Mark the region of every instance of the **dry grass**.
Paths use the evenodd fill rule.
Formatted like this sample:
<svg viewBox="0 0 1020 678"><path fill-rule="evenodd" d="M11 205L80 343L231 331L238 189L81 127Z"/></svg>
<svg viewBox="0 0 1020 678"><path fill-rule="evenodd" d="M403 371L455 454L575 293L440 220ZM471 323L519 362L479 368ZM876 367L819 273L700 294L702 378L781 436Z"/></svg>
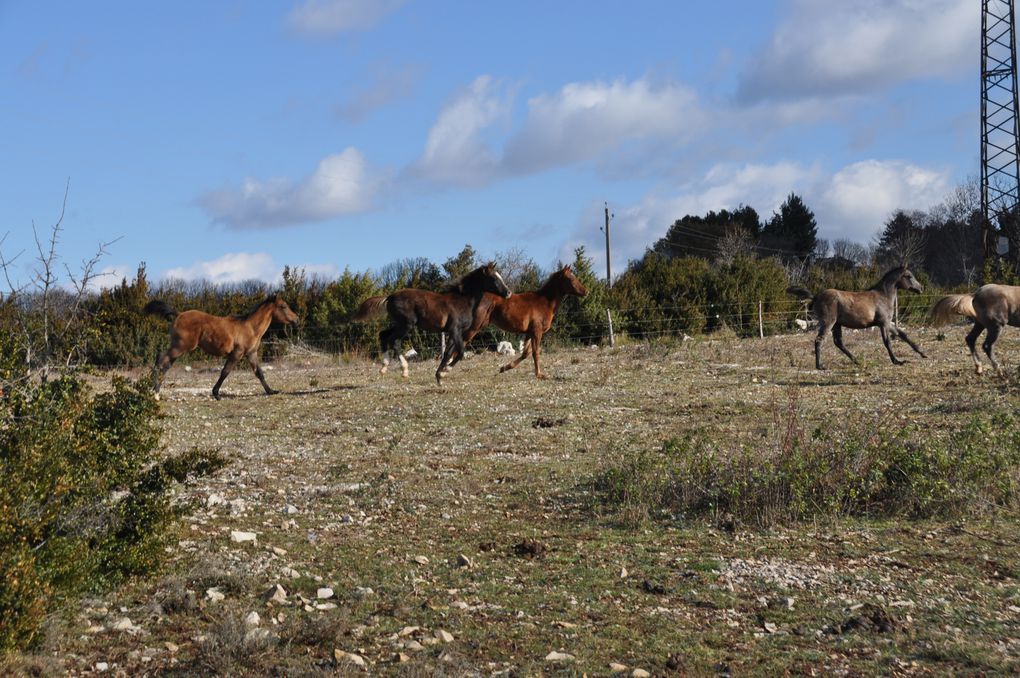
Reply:
<svg viewBox="0 0 1020 678"><path fill-rule="evenodd" d="M693 432L749 446L773 441L793 401L804 427L823 427L871 417L887 426L913 425L923 432L958 426L972 412L1018 406L1015 377L974 377L959 328L950 328L946 342L923 330L912 333L933 358L922 361L896 345L907 366L892 366L876 334L847 332L846 342L865 364L855 369L827 345L828 372L814 371L810 336L546 351L543 356L547 381L537 382L526 367L498 376L499 357L483 353L464 361L438 389L431 364L413 363L410 381L392 373L380 378L370 363L301 355L275 366L266 378L284 393L269 399L251 374L238 371L225 383L221 403L208 397L218 368L174 369L164 390L167 450L218 447L233 463L188 492L198 505L183 527L165 577L134 583L110 596L104 613L71 610L68 634L50 640L40 656L58 657L59 671L84 672L102 660L126 674L161 671L172 674L295 675L359 671L334 659L334 649L362 656L374 673L433 675L572 673L607 674L611 661L661 674L678 668L691 674L865 673L873 674L997 673L1020 669L1020 599L1016 516L1006 513L976 524L884 520L802 524L783 529L726 531L710 520L666 520L593 513L577 490L608 465ZM239 622L256 610L271 639L250 645ZM261 592L279 582L289 591L287 604L265 604ZM145 631L135 636L108 629L117 616L128 616ZM1000 356L1020 364L1015 335L1000 341ZM333 609L315 609L318 588L334 589ZM230 530L257 532L257 545L232 543ZM204 597L208 583L219 582L227 598L215 604ZM551 650L574 655L568 664L545 661ZM213 494L235 504L207 505ZM149 613L160 600L172 609Z"/></svg>

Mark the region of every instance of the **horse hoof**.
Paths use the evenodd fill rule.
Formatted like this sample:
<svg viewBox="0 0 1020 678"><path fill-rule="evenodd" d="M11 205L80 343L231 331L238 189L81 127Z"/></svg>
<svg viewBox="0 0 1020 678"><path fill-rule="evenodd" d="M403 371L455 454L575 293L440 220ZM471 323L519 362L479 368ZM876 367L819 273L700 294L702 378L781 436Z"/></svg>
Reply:
<svg viewBox="0 0 1020 678"><path fill-rule="evenodd" d="M218 401L222 400L222 398L220 394L216 393L213 394L214 399Z"/></svg>
<svg viewBox="0 0 1020 678"><path fill-rule="evenodd" d="M407 372L403 372L402 374L402 378L404 379L408 379L409 377L409 373Z"/></svg>
<svg viewBox="0 0 1020 678"><path fill-rule="evenodd" d="M155 401L159 402L160 400L160 393L156 392L154 395L154 397Z"/></svg>
<svg viewBox="0 0 1020 678"><path fill-rule="evenodd" d="M280 391L271 389L266 391L266 395L270 396L279 394L279 392Z"/></svg>

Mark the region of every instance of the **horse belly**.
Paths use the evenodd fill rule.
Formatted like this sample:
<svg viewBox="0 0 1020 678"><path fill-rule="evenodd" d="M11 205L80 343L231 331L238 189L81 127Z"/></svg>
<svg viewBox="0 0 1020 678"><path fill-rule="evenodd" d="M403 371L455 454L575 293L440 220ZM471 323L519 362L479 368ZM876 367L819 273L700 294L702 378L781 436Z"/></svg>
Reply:
<svg viewBox="0 0 1020 678"><path fill-rule="evenodd" d="M231 352L234 346L234 341L232 336L227 332L223 331L218 328L211 328L202 332L199 342L199 347L208 354L215 356L221 356Z"/></svg>

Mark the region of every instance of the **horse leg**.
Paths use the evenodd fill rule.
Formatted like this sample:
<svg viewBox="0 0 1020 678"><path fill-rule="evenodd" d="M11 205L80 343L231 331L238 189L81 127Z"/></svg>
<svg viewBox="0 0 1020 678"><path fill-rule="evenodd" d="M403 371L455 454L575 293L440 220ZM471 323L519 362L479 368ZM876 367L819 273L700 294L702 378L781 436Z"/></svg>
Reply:
<svg viewBox="0 0 1020 678"><path fill-rule="evenodd" d="M530 335L528 335L523 347L521 354L510 362L500 368L500 373L502 373L515 368L528 357L532 350L533 343Z"/></svg>
<svg viewBox="0 0 1020 678"><path fill-rule="evenodd" d="M855 358L844 345L842 335L842 326L838 323L833 326L832 331L833 341L836 347L850 359L855 365L860 363Z"/></svg>
<svg viewBox="0 0 1020 678"><path fill-rule="evenodd" d="M879 325L882 339L892 362L896 365L901 365L905 363L895 356L891 345L890 334L890 328L887 328L886 325Z"/></svg>
<svg viewBox="0 0 1020 678"><path fill-rule="evenodd" d="M164 352L158 357L153 369L154 385L154 396L157 401L160 400L161 383L163 378L177 358L183 355L184 351L172 347Z"/></svg>
<svg viewBox="0 0 1020 678"><path fill-rule="evenodd" d="M975 321L974 326L971 331L966 337L965 341L968 347L975 365L976 372L978 375L982 374L983 369L978 355L976 349L976 341L985 328L981 323Z"/></svg>
<svg viewBox="0 0 1020 678"><path fill-rule="evenodd" d="M815 347L815 353L816 369L821 370L825 370L821 360L821 346L825 336L830 331L831 326L819 320L819 329L814 343Z"/></svg>
<svg viewBox="0 0 1020 678"><path fill-rule="evenodd" d="M211 392L215 399L220 400L220 387L226 378L234 368L239 359L240 358L233 353L229 354L219 377Z"/></svg>
<svg viewBox="0 0 1020 678"><path fill-rule="evenodd" d="M246 356L251 364L255 375L261 383L267 395L274 395L278 393L278 391L271 388L266 381L263 371L261 368L258 357L257 349L251 352Z"/></svg>
<svg viewBox="0 0 1020 678"><path fill-rule="evenodd" d="M923 358L927 358L926 354L909 338L903 330L896 328L896 332L900 339L904 341L917 353Z"/></svg>
<svg viewBox="0 0 1020 678"><path fill-rule="evenodd" d="M534 361L535 375L537 379L544 379L546 378L540 367L540 345L543 333L536 331L531 342L533 361Z"/></svg>
<svg viewBox="0 0 1020 678"><path fill-rule="evenodd" d="M450 332L449 335L450 342L436 372L436 380L438 385L442 387L442 378L452 365L462 357L464 352L464 346L463 335L458 332Z"/></svg>
<svg viewBox="0 0 1020 678"><path fill-rule="evenodd" d="M993 346L1001 331L1001 326L996 323L991 323L987 328L987 332L985 340L982 347L992 364L996 372L1000 372L1000 367L993 355Z"/></svg>
<svg viewBox="0 0 1020 678"><path fill-rule="evenodd" d="M380 347L380 352L382 364L379 374L385 374L388 369L390 361L389 356L389 343L390 345L389 335L391 330L388 328L381 331L379 335Z"/></svg>

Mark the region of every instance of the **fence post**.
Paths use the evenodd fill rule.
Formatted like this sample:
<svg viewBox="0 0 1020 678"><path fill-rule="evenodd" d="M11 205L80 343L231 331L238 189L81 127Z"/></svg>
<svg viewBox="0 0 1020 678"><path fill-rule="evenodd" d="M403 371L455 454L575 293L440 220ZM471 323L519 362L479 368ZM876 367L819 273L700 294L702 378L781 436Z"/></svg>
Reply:
<svg viewBox="0 0 1020 678"><path fill-rule="evenodd" d="M763 301L759 299L758 304L758 318L759 332L760 338L764 338L763 325Z"/></svg>
<svg viewBox="0 0 1020 678"><path fill-rule="evenodd" d="M606 309L608 322L609 341L609 345L611 348L615 347L615 340L611 312L608 308Z"/></svg>

